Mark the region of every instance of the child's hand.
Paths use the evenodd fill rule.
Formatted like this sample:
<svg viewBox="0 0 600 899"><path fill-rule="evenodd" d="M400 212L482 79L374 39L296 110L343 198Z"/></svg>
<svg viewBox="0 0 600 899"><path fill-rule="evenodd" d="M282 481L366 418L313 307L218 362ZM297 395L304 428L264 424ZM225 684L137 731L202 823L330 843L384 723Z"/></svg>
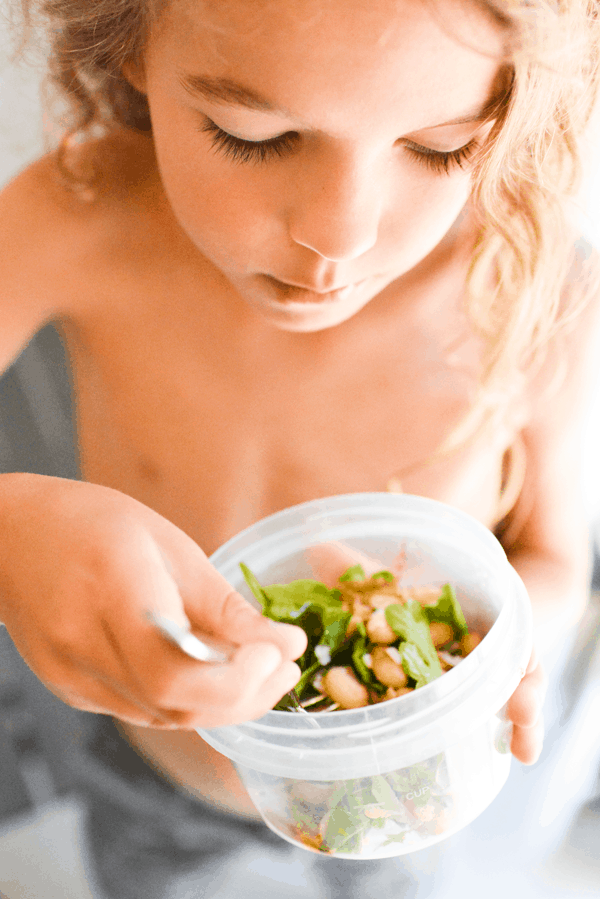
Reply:
<svg viewBox="0 0 600 899"><path fill-rule="evenodd" d="M542 709L547 686L547 679L534 647L525 675L507 704L507 716L513 723L513 734L511 742L511 753L521 762L528 765L535 763L539 757L542 749L544 734Z"/></svg>
<svg viewBox="0 0 600 899"><path fill-rule="evenodd" d="M123 493L96 485L33 475L3 475L0 481L0 616L28 665L55 695L76 708L112 715L134 724L156 728L192 729L237 723L264 715L297 683L301 672L294 662L306 648L306 636L300 628L277 624L264 617L226 583L194 541L167 519ZM146 618L147 609L161 613L180 624L190 623L197 635L238 647L227 664L207 664L190 659L158 632Z"/></svg>

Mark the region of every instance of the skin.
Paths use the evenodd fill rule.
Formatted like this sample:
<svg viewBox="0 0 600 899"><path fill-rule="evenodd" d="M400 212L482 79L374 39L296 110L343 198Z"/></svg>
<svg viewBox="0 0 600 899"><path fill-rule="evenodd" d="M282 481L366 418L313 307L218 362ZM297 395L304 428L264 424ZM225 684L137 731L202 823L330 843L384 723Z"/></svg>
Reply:
<svg viewBox="0 0 600 899"><path fill-rule="evenodd" d="M499 65L449 37L418 2L295 1L176 4L169 6L151 36L141 65L125 73L149 97L154 139L117 131L77 154L92 153L100 165L94 202L84 202L58 186L49 157L28 168L0 197L2 231L0 365L5 368L40 325L52 317L62 330L73 374L82 483L24 475L1 476L0 512L11 524L0 547L0 615L31 668L55 693L74 706L113 715L145 758L172 781L222 807L254 814L230 764L208 748L192 729L261 716L296 682L305 639L299 628L273 629L217 576L206 558L239 530L282 508L320 496L382 489L398 473L405 491L449 502L495 528L504 453L520 432L528 456L524 488L508 520L505 548L531 596L539 642L550 645L580 616L587 596L587 534L576 470L591 349L597 328L597 304L592 304L564 345L570 365L560 393L549 403L540 398L547 371L524 387L504 427L434 465L426 461L468 410L479 372L479 344L462 312L464 285L476 231L468 204L470 171L454 165L448 173L427 168L413 152L453 152L491 127L483 121L440 127L440 123L486 105L501 83ZM535 654L509 706L515 758L531 764L541 751L545 676ZM143 616L149 604L202 634L234 644L233 662L218 669L186 659L152 631ZM299 135L292 152L259 163L242 163L217 152L204 128L207 117L246 141L266 140L291 131ZM278 114L191 96L180 82L181 73L231 79L265 96ZM492 53L502 46L498 28L478 14L450 4L452 21ZM324 300L315 292L360 282L363 286ZM311 288L300 294L272 279Z"/></svg>

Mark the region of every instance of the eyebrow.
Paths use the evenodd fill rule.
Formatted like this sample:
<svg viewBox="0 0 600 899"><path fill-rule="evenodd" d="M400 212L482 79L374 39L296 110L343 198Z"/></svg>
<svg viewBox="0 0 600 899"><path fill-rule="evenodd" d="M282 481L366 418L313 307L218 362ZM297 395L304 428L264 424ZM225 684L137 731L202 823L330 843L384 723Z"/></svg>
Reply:
<svg viewBox="0 0 600 899"><path fill-rule="evenodd" d="M179 79L184 89L192 95L199 95L215 102L268 112L283 112L288 113L289 111L281 108L277 108L268 100L254 91L226 78L213 78L196 75L181 75Z"/></svg>
<svg viewBox="0 0 600 899"><path fill-rule="evenodd" d="M199 75L185 74L178 77L183 88L193 96L201 96L213 102L255 110L274 113L291 118L296 117L284 107L276 107L267 99L255 91L227 78L213 78ZM419 131L486 120L498 109L501 101L507 92L503 91L501 95L493 98L481 108L434 126L424 126L412 130Z"/></svg>

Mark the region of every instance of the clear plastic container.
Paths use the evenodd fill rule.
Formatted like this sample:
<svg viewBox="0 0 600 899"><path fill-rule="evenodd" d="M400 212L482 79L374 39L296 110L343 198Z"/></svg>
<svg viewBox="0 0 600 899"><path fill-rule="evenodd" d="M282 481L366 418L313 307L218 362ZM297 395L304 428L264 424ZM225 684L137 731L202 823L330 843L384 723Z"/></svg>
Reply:
<svg viewBox="0 0 600 899"><path fill-rule="evenodd" d="M308 715L273 710L259 719L238 725L197 731L206 742L233 761L253 801L268 826L286 840L310 850L350 859L370 859L401 855L439 842L467 825L491 803L507 779L511 761L509 749L511 727L502 710L525 672L532 646L531 606L525 589L494 535L476 520L445 504L416 496L372 493L313 500L265 518L230 540L211 557L211 562L239 592L254 603L238 564L245 562L264 585L314 576L304 554L307 546L338 540L389 564L403 548L407 563L401 586L453 584L470 629L486 635L470 655L430 684L401 697L364 708Z"/></svg>

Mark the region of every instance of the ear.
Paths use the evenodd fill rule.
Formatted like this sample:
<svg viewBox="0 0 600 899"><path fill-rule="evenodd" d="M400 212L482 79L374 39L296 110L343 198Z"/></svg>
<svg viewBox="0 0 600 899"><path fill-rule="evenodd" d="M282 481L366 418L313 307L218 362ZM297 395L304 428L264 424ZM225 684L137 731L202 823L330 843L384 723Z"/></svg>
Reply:
<svg viewBox="0 0 600 899"><path fill-rule="evenodd" d="M121 71L126 80L140 93L146 94L146 78L142 60L128 60L123 65Z"/></svg>

